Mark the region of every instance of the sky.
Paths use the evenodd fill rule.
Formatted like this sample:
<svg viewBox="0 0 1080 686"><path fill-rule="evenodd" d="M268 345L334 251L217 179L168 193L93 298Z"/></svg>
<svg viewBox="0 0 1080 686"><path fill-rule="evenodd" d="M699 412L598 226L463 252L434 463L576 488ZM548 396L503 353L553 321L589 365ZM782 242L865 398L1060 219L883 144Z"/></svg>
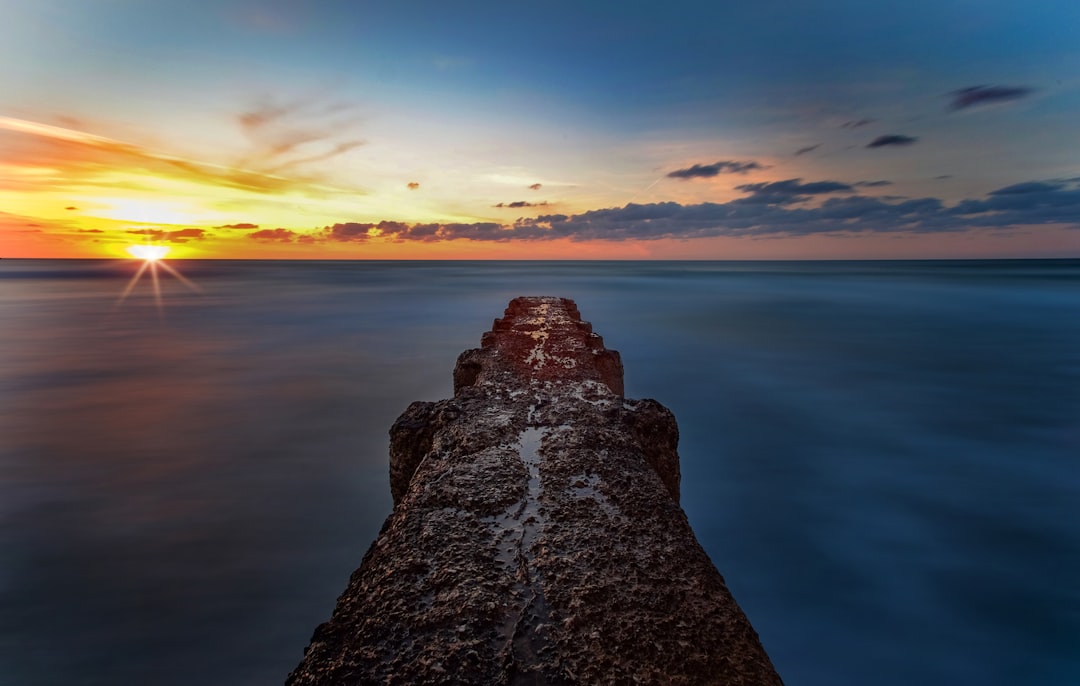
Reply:
<svg viewBox="0 0 1080 686"><path fill-rule="evenodd" d="M810 259L1080 257L1080 4L1074 0L912 0L900 4L856 1L604 2L366 2L359 0L0 0L0 257L126 257L131 245L167 245L170 258L309 259Z"/></svg>

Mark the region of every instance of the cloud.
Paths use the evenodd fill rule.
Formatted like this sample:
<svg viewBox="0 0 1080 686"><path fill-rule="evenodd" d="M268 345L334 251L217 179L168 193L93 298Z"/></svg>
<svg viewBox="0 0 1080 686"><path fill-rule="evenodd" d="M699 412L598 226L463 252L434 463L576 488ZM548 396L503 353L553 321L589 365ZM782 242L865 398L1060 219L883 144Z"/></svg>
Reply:
<svg viewBox="0 0 1080 686"><path fill-rule="evenodd" d="M366 242L370 237L369 232L373 229L377 227L377 224L369 223L362 223L349 222L345 223L339 223L332 226L326 227L322 230L322 235L328 240L343 242Z"/></svg>
<svg viewBox="0 0 1080 686"><path fill-rule="evenodd" d="M985 199L960 201L952 210L956 215L970 218L977 221L992 221L993 225L1058 223L1073 224L1080 229L1080 187L1073 181L1037 181L1015 184L992 191Z"/></svg>
<svg viewBox="0 0 1080 686"><path fill-rule="evenodd" d="M409 182L406 187L410 190L415 190L420 188L420 183L418 182Z"/></svg>
<svg viewBox="0 0 1080 686"><path fill-rule="evenodd" d="M105 233L102 229L78 229L78 233L89 233L98 234Z"/></svg>
<svg viewBox="0 0 1080 686"><path fill-rule="evenodd" d="M542 184L540 183L534 183L530 185L529 184L528 189L536 191L536 190L540 190L542 188Z"/></svg>
<svg viewBox="0 0 1080 686"><path fill-rule="evenodd" d="M254 147L245 157L243 165L268 173L278 173L284 170L336 157L362 145L366 142L350 134L355 118L354 107L346 103L305 98L283 103L272 99L262 100L236 117Z"/></svg>
<svg viewBox="0 0 1080 686"><path fill-rule="evenodd" d="M251 223L238 223L234 224L230 224L213 227L219 229L241 229L245 230L250 229L258 229L260 225Z"/></svg>
<svg viewBox="0 0 1080 686"><path fill-rule="evenodd" d="M281 228L275 229L267 229L256 231L248 235L249 238L261 242L292 242L302 234L292 230Z"/></svg>
<svg viewBox="0 0 1080 686"><path fill-rule="evenodd" d="M1050 193L1062 190L1067 186L1064 182L1024 182L1001 188L991 192L989 195L1012 195L1038 193Z"/></svg>
<svg viewBox="0 0 1080 686"><path fill-rule="evenodd" d="M877 187L888 186L893 184L893 182L886 180L878 180L874 181L861 181L851 184L856 187Z"/></svg>
<svg viewBox="0 0 1080 686"><path fill-rule="evenodd" d="M865 146L867 148L876 148L888 146L905 146L914 144L919 138L903 135L893 134L879 136Z"/></svg>
<svg viewBox="0 0 1080 686"><path fill-rule="evenodd" d="M853 120L842 123L840 128L849 129L856 129L876 122L876 119L862 118L864 119Z"/></svg>
<svg viewBox="0 0 1080 686"><path fill-rule="evenodd" d="M952 99L949 105L949 110L956 111L986 104L1009 102L1025 98L1033 93L1034 89L1024 86L994 86L980 85L952 91L949 95Z"/></svg>
<svg viewBox="0 0 1080 686"><path fill-rule="evenodd" d="M68 206L63 209L70 211L76 210L80 209L79 208L75 206Z"/></svg>
<svg viewBox="0 0 1080 686"><path fill-rule="evenodd" d="M728 160L706 165L696 164L688 168L680 169L668 173L666 177L683 179L704 178L714 177L722 173L732 173L743 174L749 171L765 169L765 167L754 161L745 162Z"/></svg>
<svg viewBox="0 0 1080 686"><path fill-rule="evenodd" d="M505 203L501 202L493 206L496 208L521 208L532 207L547 206L549 203L545 201L535 203L527 201L513 201L515 202Z"/></svg>
<svg viewBox="0 0 1080 686"><path fill-rule="evenodd" d="M791 180L740 186L748 196L723 203L682 204L671 202L626 205L622 207L593 210L574 215L552 214L519 218L511 226L491 222L410 224L395 222L337 224L317 231L308 238L312 241L368 241L375 234L394 242L432 242L460 240L498 242L567 239L575 241L596 240L608 241L729 237L792 237L822 234L847 235L893 233L938 233L961 232L976 228L1005 228L1045 224L1064 224L1080 230L1080 183L1073 181L1037 181L1011 185L988 193L984 198L965 200L950 207L937 198L872 197L853 195L826 198L819 206L792 206L812 195L826 195L852 190L852 185L831 181L806 182Z"/></svg>
<svg viewBox="0 0 1080 686"><path fill-rule="evenodd" d="M796 156L800 156L806 154L815 150L822 146L821 144L815 144L815 145L804 147L797 150L794 154Z"/></svg>
<svg viewBox="0 0 1080 686"><path fill-rule="evenodd" d="M734 202L756 204L792 204L807 201L809 196L854 190L851 185L834 181L822 181L802 183L800 178L779 181L738 185L736 189L751 193L748 197L735 200Z"/></svg>
<svg viewBox="0 0 1080 686"><path fill-rule="evenodd" d="M954 178L949 174L942 174L944 175L939 175L934 177L934 180L942 180Z"/></svg>
<svg viewBox="0 0 1080 686"><path fill-rule="evenodd" d="M207 233L205 229L191 228L175 230L144 229L136 230L129 230L125 233L146 236L158 241L174 243L186 243L192 240L202 240L207 237Z"/></svg>
<svg viewBox="0 0 1080 686"><path fill-rule="evenodd" d="M335 192L362 192L358 190L332 187L322 182L317 176L292 174L287 176L272 170L257 159L244 161L234 166L212 162L189 159L169 153L87 132L25 120L0 116L0 134L4 139L0 144L5 150L5 162L12 165L45 166L56 169L65 182L79 186L98 184L115 187L116 181L105 173L118 171L173 178L191 182L264 194L275 194L284 191L295 191L317 196Z"/></svg>

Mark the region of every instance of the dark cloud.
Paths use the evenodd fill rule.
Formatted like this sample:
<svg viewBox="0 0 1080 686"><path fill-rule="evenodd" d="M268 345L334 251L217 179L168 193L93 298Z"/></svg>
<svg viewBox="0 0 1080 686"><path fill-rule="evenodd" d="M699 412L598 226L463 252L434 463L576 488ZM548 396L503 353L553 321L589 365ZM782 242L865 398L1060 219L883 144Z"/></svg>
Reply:
<svg viewBox="0 0 1080 686"><path fill-rule="evenodd" d="M238 223L234 224L230 224L213 227L219 229L240 229L244 230L251 229L258 229L260 225L251 223Z"/></svg>
<svg viewBox="0 0 1080 686"><path fill-rule="evenodd" d="M874 181L862 181L856 182L852 185L856 187L880 187L892 185L892 182L887 180L876 180Z"/></svg>
<svg viewBox="0 0 1080 686"><path fill-rule="evenodd" d="M302 234L292 230L280 228L274 229L267 229L251 232L247 237L262 242L292 242Z"/></svg>
<svg viewBox="0 0 1080 686"><path fill-rule="evenodd" d="M88 233L99 234L106 233L102 230L98 229L79 229L78 232L81 233Z"/></svg>
<svg viewBox="0 0 1080 686"><path fill-rule="evenodd" d="M951 179L953 175L947 174L942 174L944 175L939 175L934 177L935 180L940 180Z"/></svg>
<svg viewBox="0 0 1080 686"><path fill-rule="evenodd" d="M418 182L409 182L406 187L410 190L415 190L420 188L420 183Z"/></svg>
<svg viewBox="0 0 1080 686"><path fill-rule="evenodd" d="M865 146L867 148L876 148L888 146L906 146L915 143L918 139L914 137L903 135L894 134L879 136Z"/></svg>
<svg viewBox="0 0 1080 686"><path fill-rule="evenodd" d="M363 242L369 239L369 231L377 225L370 223L363 223L349 222L347 223L338 223L323 229L323 235L329 240L343 242Z"/></svg>
<svg viewBox="0 0 1080 686"><path fill-rule="evenodd" d="M952 99L949 106L949 110L956 111L985 104L1009 102L1025 98L1033 93L1034 89L1023 86L994 86L980 85L954 91L949 94Z"/></svg>
<svg viewBox="0 0 1080 686"><path fill-rule="evenodd" d="M728 202L684 205L674 202L638 204L588 211L576 215L552 214L519 218L510 226L493 222L408 224L403 222L343 223L304 233L281 229L256 232L250 236L268 241L297 242L363 242L371 239L370 231L391 242L433 242L461 240L491 242L562 240L581 241L595 240L606 241L704 238L713 237L793 237L824 234L845 235L936 233L960 232L975 229L1008 229L1038 225L1063 225L1080 230L1080 180L1032 181L999 188L981 198L965 200L948 207L938 198L873 197L854 195L827 197L817 206L797 205L811 196L853 191L855 184L827 181L806 182L792 179L768 183L746 184L738 188L748 195Z"/></svg>
<svg viewBox="0 0 1080 686"><path fill-rule="evenodd" d="M1005 187L989 193L987 198L979 200L964 200L951 209L957 215L970 218L974 221L992 221L994 225L1064 223L1080 228L1080 190L1075 183L1062 181L1026 182Z"/></svg>
<svg viewBox="0 0 1080 686"><path fill-rule="evenodd" d="M1040 193L1050 193L1062 190L1067 186L1064 182L1025 182L1001 188L991 192L990 196L999 195L1010 195Z"/></svg>
<svg viewBox="0 0 1080 686"><path fill-rule="evenodd" d="M202 240L207 237L207 233L205 229L191 228L175 230L142 229L138 230L129 230L125 232L131 234L147 236L157 241L161 241L173 243L184 243L194 240Z"/></svg>
<svg viewBox="0 0 1080 686"><path fill-rule="evenodd" d="M876 122L876 119L862 118L864 119L853 120L842 123L840 128L849 129L856 129Z"/></svg>
<svg viewBox="0 0 1080 686"><path fill-rule="evenodd" d="M821 144L815 144L815 145L804 147L797 150L794 154L796 156L800 156L806 154L815 150L822 146Z"/></svg>
<svg viewBox="0 0 1080 686"><path fill-rule="evenodd" d="M539 237L526 229L520 235L514 230L497 223L490 222L464 223L435 223L408 225L400 223L383 222L379 224L395 224L395 229L385 231L384 235L397 242L413 241L424 242L433 242L462 240L501 242L514 239L530 239Z"/></svg>
<svg viewBox="0 0 1080 686"><path fill-rule="evenodd" d="M851 185L834 181L822 181L803 183L797 178L782 181L736 185L737 189L751 194L747 197L732 202L759 204L792 204L807 201L809 196L854 190Z"/></svg>
<svg viewBox="0 0 1080 686"><path fill-rule="evenodd" d="M72 210L77 210L80 208L73 206L68 206L63 209L71 211Z"/></svg>
<svg viewBox="0 0 1080 686"><path fill-rule="evenodd" d="M688 168L680 169L668 173L666 177L683 179L704 178L714 177L722 173L731 173L742 174L754 170L764 169L765 167L754 161L745 162L728 160L706 165L696 164Z"/></svg>
<svg viewBox="0 0 1080 686"><path fill-rule="evenodd" d="M541 183L535 183L528 186L529 190L539 190L543 187Z"/></svg>
<svg viewBox="0 0 1080 686"><path fill-rule="evenodd" d="M526 201L513 201L515 202L505 203L501 202L493 206L496 208L523 208L532 207L547 206L549 203L545 201L535 203Z"/></svg>

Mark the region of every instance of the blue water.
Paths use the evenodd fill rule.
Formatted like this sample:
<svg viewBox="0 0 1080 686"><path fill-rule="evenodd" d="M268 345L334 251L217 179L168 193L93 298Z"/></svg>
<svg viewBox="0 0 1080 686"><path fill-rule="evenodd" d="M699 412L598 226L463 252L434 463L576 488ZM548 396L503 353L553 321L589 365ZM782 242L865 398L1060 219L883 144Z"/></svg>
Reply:
<svg viewBox="0 0 1080 686"><path fill-rule="evenodd" d="M1080 261L733 263L569 263L175 262L201 293L164 274L161 313L145 277L119 307L117 300L137 265L132 262L3 260L0 264L0 684L192 684L238 686L281 682L335 601L391 507L387 478L387 430L409 402L449 397L453 364L518 294L570 296L625 362L627 395L658 398L680 421L684 508L788 685L1080 684Z"/></svg>

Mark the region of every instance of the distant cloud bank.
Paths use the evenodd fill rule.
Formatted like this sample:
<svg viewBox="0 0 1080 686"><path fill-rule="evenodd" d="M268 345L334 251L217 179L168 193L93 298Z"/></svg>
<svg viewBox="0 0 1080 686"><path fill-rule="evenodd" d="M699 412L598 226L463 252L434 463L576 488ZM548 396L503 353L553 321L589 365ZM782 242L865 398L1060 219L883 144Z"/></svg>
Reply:
<svg viewBox="0 0 1080 686"><path fill-rule="evenodd" d="M261 242L314 243L361 243L375 239L427 242L463 240L499 242L567 239L575 241L598 240L610 241L725 237L792 237L823 234L848 235L895 233L921 234L959 232L977 228L1007 228L1038 225L1063 225L1080 230L1080 178L1019 183L994 190L981 199L965 199L949 207L939 198L866 197L858 194L857 187L888 185L888 181L870 181L851 184L829 180L805 182L795 179L737 186L746 196L722 203L685 204L662 202L593 210L574 215L552 214L520 218L510 225L491 222L459 223L409 223L389 221L374 223L339 223L306 233L287 229L260 230L248 235Z"/></svg>

